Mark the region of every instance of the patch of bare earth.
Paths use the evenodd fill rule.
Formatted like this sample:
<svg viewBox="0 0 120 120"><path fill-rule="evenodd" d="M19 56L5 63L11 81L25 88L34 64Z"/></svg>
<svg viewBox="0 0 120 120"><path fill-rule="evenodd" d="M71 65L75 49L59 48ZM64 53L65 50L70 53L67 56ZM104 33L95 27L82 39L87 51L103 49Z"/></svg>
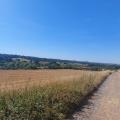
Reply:
<svg viewBox="0 0 120 120"><path fill-rule="evenodd" d="M90 100L89 100L87 105L83 106L83 109L79 111L78 111L73 115L73 119L71 120L120 120L120 74L118 71L117 73L113 73L103 84L97 92L92 96Z"/></svg>

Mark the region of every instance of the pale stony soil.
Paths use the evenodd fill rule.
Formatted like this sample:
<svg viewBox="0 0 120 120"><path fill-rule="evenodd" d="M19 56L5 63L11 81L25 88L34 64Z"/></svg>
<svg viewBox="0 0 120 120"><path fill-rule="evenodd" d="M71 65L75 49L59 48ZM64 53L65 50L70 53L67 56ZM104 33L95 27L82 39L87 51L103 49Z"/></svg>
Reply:
<svg viewBox="0 0 120 120"><path fill-rule="evenodd" d="M88 102L88 104L84 106L82 110L79 111L74 114L73 115L73 119L71 120L120 120L120 72L115 72L117 73L113 73L103 84L100 88L91 98Z"/></svg>

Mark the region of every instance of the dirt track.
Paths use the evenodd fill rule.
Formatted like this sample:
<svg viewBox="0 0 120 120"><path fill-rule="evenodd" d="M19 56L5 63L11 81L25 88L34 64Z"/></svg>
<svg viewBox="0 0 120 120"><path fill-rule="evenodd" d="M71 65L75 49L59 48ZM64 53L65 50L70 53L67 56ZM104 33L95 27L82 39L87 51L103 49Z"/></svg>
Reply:
<svg viewBox="0 0 120 120"><path fill-rule="evenodd" d="M103 84L100 88L91 98L88 102L88 104L83 107L83 109L77 112L73 115L73 119L71 120L120 120L120 73L118 72L114 73L113 73Z"/></svg>

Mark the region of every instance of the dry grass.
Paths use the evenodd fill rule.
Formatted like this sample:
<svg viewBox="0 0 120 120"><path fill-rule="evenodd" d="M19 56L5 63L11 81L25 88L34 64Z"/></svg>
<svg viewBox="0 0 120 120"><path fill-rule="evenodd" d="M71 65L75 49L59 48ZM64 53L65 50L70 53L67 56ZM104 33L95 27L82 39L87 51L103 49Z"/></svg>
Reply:
<svg viewBox="0 0 120 120"><path fill-rule="evenodd" d="M42 86L48 84L49 84L60 81L69 80L77 79L84 76L88 75L88 76L90 75L97 74L97 78L100 74L103 74L103 71L102 73L100 72L83 71L79 70L0 70L0 90L3 91L7 91L17 89L22 89L28 87L26 88L33 86Z"/></svg>
<svg viewBox="0 0 120 120"><path fill-rule="evenodd" d="M38 70L34 71L30 70L1 70L0 73L0 90L4 92L2 94L1 92L0 101L0 120L62 120L66 118L67 114L68 114L73 111L75 107L79 105L82 99L90 92L99 84L100 84L102 80L104 80L106 76L108 76L109 72L105 71L98 72L92 71L69 70ZM23 89L25 88L30 88L28 89Z"/></svg>

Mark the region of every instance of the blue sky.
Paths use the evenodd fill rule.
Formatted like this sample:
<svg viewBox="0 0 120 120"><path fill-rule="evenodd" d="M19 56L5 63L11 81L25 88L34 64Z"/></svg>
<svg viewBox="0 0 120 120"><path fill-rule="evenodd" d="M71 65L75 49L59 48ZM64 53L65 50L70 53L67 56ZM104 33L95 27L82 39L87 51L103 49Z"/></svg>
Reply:
<svg viewBox="0 0 120 120"><path fill-rule="evenodd" d="M0 0L0 53L18 54L42 57L53 58L68 59L86 61L104 62L111 63L120 63L120 4L120 0Z"/></svg>

